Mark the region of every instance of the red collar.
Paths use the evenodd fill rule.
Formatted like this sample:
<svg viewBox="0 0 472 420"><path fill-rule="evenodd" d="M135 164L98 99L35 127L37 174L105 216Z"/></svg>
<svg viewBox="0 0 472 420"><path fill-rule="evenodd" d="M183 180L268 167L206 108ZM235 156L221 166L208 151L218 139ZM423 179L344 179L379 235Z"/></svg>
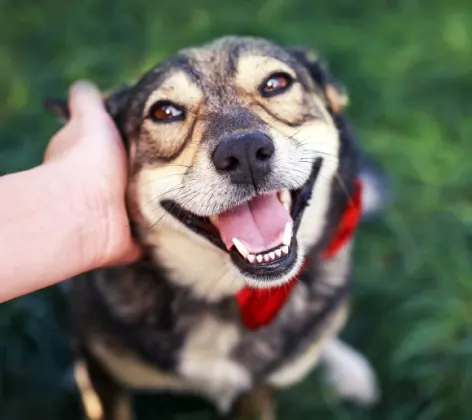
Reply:
<svg viewBox="0 0 472 420"><path fill-rule="evenodd" d="M243 288L236 296L237 301L240 309L242 320L246 327L250 329L256 329L268 324L278 313L283 306L294 286L298 278L308 265L306 260L299 273L295 276L286 284L268 289L255 289L247 287ZM325 260L334 256L353 235L360 219L362 206L361 199L362 186L361 182L358 178L355 182L355 191L342 216L340 222L328 247L323 251L322 256Z"/></svg>

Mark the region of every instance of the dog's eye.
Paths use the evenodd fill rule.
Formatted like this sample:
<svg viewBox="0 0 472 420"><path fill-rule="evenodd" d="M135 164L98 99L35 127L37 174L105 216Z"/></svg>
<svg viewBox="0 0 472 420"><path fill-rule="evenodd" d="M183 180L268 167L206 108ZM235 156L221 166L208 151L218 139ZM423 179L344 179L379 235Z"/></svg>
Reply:
<svg viewBox="0 0 472 420"><path fill-rule="evenodd" d="M260 88L260 93L261 91L262 96L267 97L273 96L281 93L287 90L293 83L293 79L290 75L286 73L280 72L281 73L276 73L272 75L263 82Z"/></svg>
<svg viewBox="0 0 472 420"><path fill-rule="evenodd" d="M174 121L183 120L185 116L184 110L182 107L172 103L168 101L159 101L150 108L149 115L152 120L158 122L170 122Z"/></svg>

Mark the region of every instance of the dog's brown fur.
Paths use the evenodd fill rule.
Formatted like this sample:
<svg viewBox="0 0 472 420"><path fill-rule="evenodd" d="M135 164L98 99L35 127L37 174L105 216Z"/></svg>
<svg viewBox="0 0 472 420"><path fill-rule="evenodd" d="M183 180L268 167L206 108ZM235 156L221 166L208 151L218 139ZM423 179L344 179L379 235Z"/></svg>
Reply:
<svg viewBox="0 0 472 420"><path fill-rule="evenodd" d="M121 132L129 153L130 175L128 202L134 232L147 251L145 259L132 265L99 270L73 282L70 297L78 351L88 368L79 372L84 396L93 390L102 402L98 409L95 397L84 398L89 419L130 420L132 412L127 390L142 389L196 393L214 402L222 412L245 407L243 418L255 410L264 420L276 417L269 390L290 386L299 381L321 361L325 363L334 386L342 396L372 403L377 394L372 372L361 356L335 338L346 320L348 304L347 288L350 269L350 243L330 261L321 261L319 254L328 243L359 173L357 151L341 114L347 102L346 96L315 55L299 49L286 49L265 40L229 37L199 47L185 50L149 72L135 85L112 94L105 101ZM274 141L278 159L270 178L261 189L299 188L307 181L316 158L323 162L313 190L313 200L306 208L297 233L299 246L296 265L288 272L270 279L273 284L283 284L297 272L305 255L310 255L312 263L301 279L280 315L272 324L258 331L249 331L241 325L234 294L244 286L264 287L264 278L239 273L227 254L171 217L162 206L163 199L171 199L199 216L211 216L247 199L249 193L228 184L211 167L209 157L222 137L249 129L264 132ZM176 124L158 124L148 116L154 104L163 99L185 106L187 118ZM261 82L271 74L280 70L290 74L297 82L281 97L262 98L258 90ZM339 372L349 375L341 381ZM83 380L87 370L89 381Z"/></svg>

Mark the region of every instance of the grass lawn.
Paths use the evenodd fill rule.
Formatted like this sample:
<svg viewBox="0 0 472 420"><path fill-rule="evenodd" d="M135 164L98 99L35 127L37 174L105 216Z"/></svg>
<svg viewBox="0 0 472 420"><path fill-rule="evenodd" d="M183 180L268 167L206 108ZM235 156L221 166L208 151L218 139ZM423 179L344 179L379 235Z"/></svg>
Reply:
<svg viewBox="0 0 472 420"><path fill-rule="evenodd" d="M135 79L145 70L179 48L227 34L263 35L285 44L303 44L317 49L330 62L333 73L349 88L352 105L348 112L362 142L384 165L391 174L396 201L380 219L361 228L355 253L356 271L353 312L343 336L368 355L379 374L384 399L374 410L363 410L340 405L314 374L296 388L280 394L280 419L466 420L472 418L471 398L472 394L472 3L467 0L317 0L253 0L103 1L83 0L72 5L52 0L0 0L0 174L20 170L39 163L47 141L58 127L56 121L43 110L41 102L46 95L64 95L69 84L79 78L89 78L105 90ZM0 306L0 416L1 420L77 419L76 399L64 369L68 362L61 303L55 287ZM161 404L145 398L138 404L144 419L211 419L209 411L189 400L178 407L196 408L194 413L154 414L176 407L166 399Z"/></svg>

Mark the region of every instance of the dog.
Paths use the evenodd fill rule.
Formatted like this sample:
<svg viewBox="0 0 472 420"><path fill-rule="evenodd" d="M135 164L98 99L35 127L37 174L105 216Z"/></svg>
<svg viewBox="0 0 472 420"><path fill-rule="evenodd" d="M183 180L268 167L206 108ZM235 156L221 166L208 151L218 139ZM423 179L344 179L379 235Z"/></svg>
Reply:
<svg viewBox="0 0 472 420"><path fill-rule="evenodd" d="M146 73L140 80L104 96L105 105L120 131L128 153L129 177L127 201L132 231L145 251L143 259L133 264L100 269L72 280L68 287L75 350L78 356L75 372L88 420L133 420L132 396L133 391L169 392L196 395L212 403L220 414L242 418L276 419L275 391L296 385L319 365L326 379L340 397L365 405L375 404L380 394L375 373L365 357L338 338L349 314L351 255L357 225L361 219L377 213L386 201L382 174L358 144L343 112L348 103L347 93L316 54L305 48L283 46L269 40L250 37L226 36L202 45L183 49ZM49 108L65 121L69 116L66 101L48 101Z"/></svg>

